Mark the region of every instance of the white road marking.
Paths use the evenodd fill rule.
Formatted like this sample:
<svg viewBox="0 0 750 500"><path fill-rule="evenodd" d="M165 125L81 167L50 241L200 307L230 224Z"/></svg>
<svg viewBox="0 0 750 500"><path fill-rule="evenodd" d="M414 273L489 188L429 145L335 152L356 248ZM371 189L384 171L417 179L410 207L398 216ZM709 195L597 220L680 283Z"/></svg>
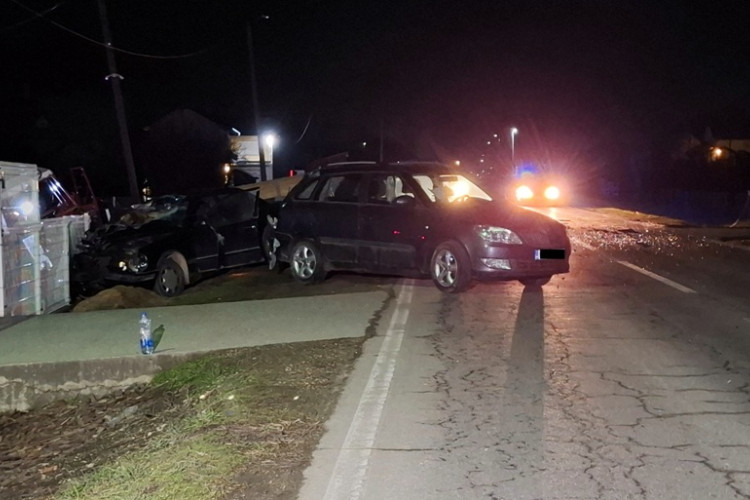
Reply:
<svg viewBox="0 0 750 500"><path fill-rule="evenodd" d="M661 282L684 293L698 293L694 290L669 279L652 272L640 267L630 263L626 261L617 260L616 262L624 266L634 270L651 278Z"/></svg>
<svg viewBox="0 0 750 500"><path fill-rule="evenodd" d="M324 498L326 500L352 500L361 498L364 491L366 474L379 423L389 390L403 338L412 300L414 280L406 280L402 286L392 318L384 340L374 364L335 464Z"/></svg>

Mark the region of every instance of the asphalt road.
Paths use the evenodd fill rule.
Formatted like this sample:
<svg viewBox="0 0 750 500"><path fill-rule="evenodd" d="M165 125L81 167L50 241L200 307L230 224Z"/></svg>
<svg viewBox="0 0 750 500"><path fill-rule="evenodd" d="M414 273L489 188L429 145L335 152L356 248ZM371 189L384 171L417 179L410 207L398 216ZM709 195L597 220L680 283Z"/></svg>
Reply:
<svg viewBox="0 0 750 500"><path fill-rule="evenodd" d="M702 230L665 228L571 208L554 211L553 215L567 224L574 243L570 274L556 277L542 289L525 289L518 283L479 284L461 295L441 295L429 281L400 280L396 300L383 315L376 338L370 339L309 469L299 499L613 499L729 499L750 497L750 278L750 253L745 248L717 243Z"/></svg>

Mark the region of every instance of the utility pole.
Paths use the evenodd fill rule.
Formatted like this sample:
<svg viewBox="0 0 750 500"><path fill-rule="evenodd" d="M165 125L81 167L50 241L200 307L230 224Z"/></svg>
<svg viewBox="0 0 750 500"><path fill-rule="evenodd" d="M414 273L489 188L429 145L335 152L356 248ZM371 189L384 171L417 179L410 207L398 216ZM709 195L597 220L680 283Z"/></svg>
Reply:
<svg viewBox="0 0 750 500"><path fill-rule="evenodd" d="M512 127L510 130L511 140L511 155L512 171L515 176L515 137L518 133L518 129L516 127Z"/></svg>
<svg viewBox="0 0 750 500"><path fill-rule="evenodd" d="M112 45L111 36L106 8L104 0L98 0L98 4L104 40L106 45L106 51L109 73L105 79L111 82L114 96L116 112L120 134L124 159L128 177L130 196L135 199L139 199L139 192L131 146L124 106L121 88L121 81L123 78L117 71Z"/></svg>
<svg viewBox="0 0 750 500"><path fill-rule="evenodd" d="M265 167L265 156L262 142L260 126L260 115L258 101L255 65L254 51L251 21L247 21L247 38L250 72L253 110L255 130L257 139L259 154L259 162L261 181L267 181L267 177Z"/></svg>
<svg viewBox="0 0 750 500"><path fill-rule="evenodd" d="M384 120L382 116L381 115L380 124L380 128L379 133L380 137L379 146L379 160L382 164L384 157Z"/></svg>

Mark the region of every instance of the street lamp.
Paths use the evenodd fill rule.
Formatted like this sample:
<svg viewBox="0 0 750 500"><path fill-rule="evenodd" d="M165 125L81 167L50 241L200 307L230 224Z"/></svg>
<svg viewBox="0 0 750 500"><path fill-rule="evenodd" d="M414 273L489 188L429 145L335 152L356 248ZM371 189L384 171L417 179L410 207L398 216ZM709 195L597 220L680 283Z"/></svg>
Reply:
<svg viewBox="0 0 750 500"><path fill-rule="evenodd" d="M518 129L516 127L512 127L510 130L511 140L511 154L512 166L515 170L515 137L518 133Z"/></svg>
<svg viewBox="0 0 750 500"><path fill-rule="evenodd" d="M259 154L262 151L264 161L261 166L262 170L263 168L262 177L268 180L273 178L273 167L274 169L273 157L274 149L278 143L278 136L273 132L266 132L260 137L258 139ZM271 172L266 172L267 168Z"/></svg>
<svg viewBox="0 0 750 500"><path fill-rule="evenodd" d="M273 149L273 148L276 144L276 142L277 138L275 134L271 132L269 132L263 135L263 141L265 146L269 149Z"/></svg>

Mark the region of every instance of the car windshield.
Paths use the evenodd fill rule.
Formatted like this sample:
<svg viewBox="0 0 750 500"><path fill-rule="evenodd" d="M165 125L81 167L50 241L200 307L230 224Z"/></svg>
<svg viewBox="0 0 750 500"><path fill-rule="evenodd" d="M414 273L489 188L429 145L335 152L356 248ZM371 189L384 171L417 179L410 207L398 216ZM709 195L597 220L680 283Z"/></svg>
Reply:
<svg viewBox="0 0 750 500"><path fill-rule="evenodd" d="M155 198L146 203L135 205L126 213L120 218L119 223L127 226L138 227L150 222L159 220L175 225L180 226L184 225L188 211L188 200L183 196L164 196Z"/></svg>
<svg viewBox="0 0 750 500"><path fill-rule="evenodd" d="M469 179L459 174L416 174L413 177L427 198L434 203L450 203L456 201L460 201L470 198L480 199L490 201L494 200L491 196Z"/></svg>

